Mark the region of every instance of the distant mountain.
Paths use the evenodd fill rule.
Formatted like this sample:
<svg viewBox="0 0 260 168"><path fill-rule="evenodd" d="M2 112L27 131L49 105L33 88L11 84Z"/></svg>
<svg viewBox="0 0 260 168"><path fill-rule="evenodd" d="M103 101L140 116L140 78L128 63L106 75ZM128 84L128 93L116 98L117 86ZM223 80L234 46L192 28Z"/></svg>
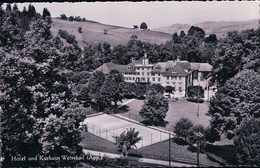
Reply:
<svg viewBox="0 0 260 168"><path fill-rule="evenodd" d="M156 31L143 30L123 27L108 25L92 21L80 22L74 22L61 20L57 18L53 18L52 22L53 21L51 30L54 35L58 35L58 30L61 29L68 31L69 34L75 35L80 47L82 47L82 48L87 44L103 42L107 42L111 44L113 46L120 44L127 44L127 43L132 35L137 35L139 40L152 43L160 44L164 43L172 38L172 35L167 33ZM82 29L82 33L78 33L78 29L80 26ZM107 30L107 34L104 33L105 28Z"/></svg>
<svg viewBox="0 0 260 168"><path fill-rule="evenodd" d="M217 22L211 21L204 22L193 25L201 28L207 33L205 34L211 34L215 33L218 37L224 37L228 31L239 31L249 29L257 29L259 26L259 20L257 19L253 19L255 20L241 21L221 21ZM157 31L158 31L167 33L172 34L176 32L179 33L183 30L186 33L192 25L186 24L172 24L174 25L158 28L152 30Z"/></svg>

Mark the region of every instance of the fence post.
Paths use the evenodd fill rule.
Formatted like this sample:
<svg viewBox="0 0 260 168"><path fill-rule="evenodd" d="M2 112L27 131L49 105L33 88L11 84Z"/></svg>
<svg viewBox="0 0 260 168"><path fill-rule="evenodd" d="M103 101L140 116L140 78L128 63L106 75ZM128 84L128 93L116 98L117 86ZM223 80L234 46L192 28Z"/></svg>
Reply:
<svg viewBox="0 0 260 168"><path fill-rule="evenodd" d="M141 137L142 139L142 148L143 146L143 137Z"/></svg>
<svg viewBox="0 0 260 168"><path fill-rule="evenodd" d="M108 139L108 133L107 135L108 132L106 128L106 139Z"/></svg>
<svg viewBox="0 0 260 168"><path fill-rule="evenodd" d="M153 134L151 132L151 145L152 143L152 136Z"/></svg>
<svg viewBox="0 0 260 168"><path fill-rule="evenodd" d="M93 134L95 134L94 127L94 123L93 126Z"/></svg>

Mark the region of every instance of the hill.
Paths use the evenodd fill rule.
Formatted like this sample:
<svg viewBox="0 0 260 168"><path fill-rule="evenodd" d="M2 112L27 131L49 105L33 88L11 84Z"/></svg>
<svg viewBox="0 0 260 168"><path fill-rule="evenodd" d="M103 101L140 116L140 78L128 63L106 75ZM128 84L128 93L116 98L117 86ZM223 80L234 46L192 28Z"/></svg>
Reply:
<svg viewBox="0 0 260 168"><path fill-rule="evenodd" d="M224 21L216 22L212 21L204 22L193 25L201 28L207 33L205 34L215 34L219 37L224 37L228 31L240 31L248 29L257 29L259 25L259 20L257 19L253 19L255 20L241 21ZM183 30L186 33L192 25L186 24L172 24L174 25L159 28L155 29L152 30L157 31L158 31L167 33L172 34L176 32L179 33Z"/></svg>
<svg viewBox="0 0 260 168"><path fill-rule="evenodd" d="M80 22L76 22L64 21L53 17L53 21L51 30L54 35L58 35L58 30L61 29L68 31L71 34L75 35L80 47L82 47L87 44L103 42L108 42L113 46L120 44L127 44L127 43L132 35L137 35L139 40L152 43L161 44L171 39L172 35L167 33L156 31L152 31L136 29L109 25L104 24L92 21ZM78 33L78 26L82 27L82 33ZM104 34L104 29L106 29L108 34Z"/></svg>

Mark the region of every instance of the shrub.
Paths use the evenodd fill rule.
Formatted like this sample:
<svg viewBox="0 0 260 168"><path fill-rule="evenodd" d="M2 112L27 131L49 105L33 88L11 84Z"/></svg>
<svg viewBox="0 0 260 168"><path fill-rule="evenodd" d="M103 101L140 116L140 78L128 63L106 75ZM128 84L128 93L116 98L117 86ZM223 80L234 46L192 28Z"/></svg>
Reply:
<svg viewBox="0 0 260 168"><path fill-rule="evenodd" d="M78 32L81 33L82 33L82 27L80 25L78 28Z"/></svg>
<svg viewBox="0 0 260 168"><path fill-rule="evenodd" d="M75 36L70 34L65 30L63 30L59 29L58 33L61 38L65 39L68 43L73 44L77 44L76 37Z"/></svg>
<svg viewBox="0 0 260 168"><path fill-rule="evenodd" d="M135 131L135 128L131 128L129 129L128 129L120 134L120 136L116 136L114 137L116 146L117 146L117 150L120 152L123 152L124 151L124 147L126 147L126 152L132 149L136 148L136 143L138 143L141 139L141 137L139 135L139 131Z"/></svg>
<svg viewBox="0 0 260 168"><path fill-rule="evenodd" d="M187 92L188 97L192 97L197 98L197 97L204 98L204 88L203 90L202 86L189 86Z"/></svg>
<svg viewBox="0 0 260 168"><path fill-rule="evenodd" d="M186 118L182 118L175 124L174 128L174 132L177 136L185 138L185 142L188 135L189 135L190 131L193 126L193 125L192 121Z"/></svg>

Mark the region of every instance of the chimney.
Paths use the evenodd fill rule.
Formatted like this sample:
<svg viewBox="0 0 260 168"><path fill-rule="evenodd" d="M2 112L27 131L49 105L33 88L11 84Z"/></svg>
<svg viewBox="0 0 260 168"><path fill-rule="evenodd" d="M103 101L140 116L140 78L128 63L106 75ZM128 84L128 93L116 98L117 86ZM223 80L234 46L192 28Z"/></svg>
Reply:
<svg viewBox="0 0 260 168"><path fill-rule="evenodd" d="M181 61L180 60L178 55L177 58L177 62Z"/></svg>
<svg viewBox="0 0 260 168"><path fill-rule="evenodd" d="M131 59L131 62L134 62L135 60L133 56Z"/></svg>
<svg viewBox="0 0 260 168"><path fill-rule="evenodd" d="M144 58L147 58L147 53L145 51L144 56Z"/></svg>

